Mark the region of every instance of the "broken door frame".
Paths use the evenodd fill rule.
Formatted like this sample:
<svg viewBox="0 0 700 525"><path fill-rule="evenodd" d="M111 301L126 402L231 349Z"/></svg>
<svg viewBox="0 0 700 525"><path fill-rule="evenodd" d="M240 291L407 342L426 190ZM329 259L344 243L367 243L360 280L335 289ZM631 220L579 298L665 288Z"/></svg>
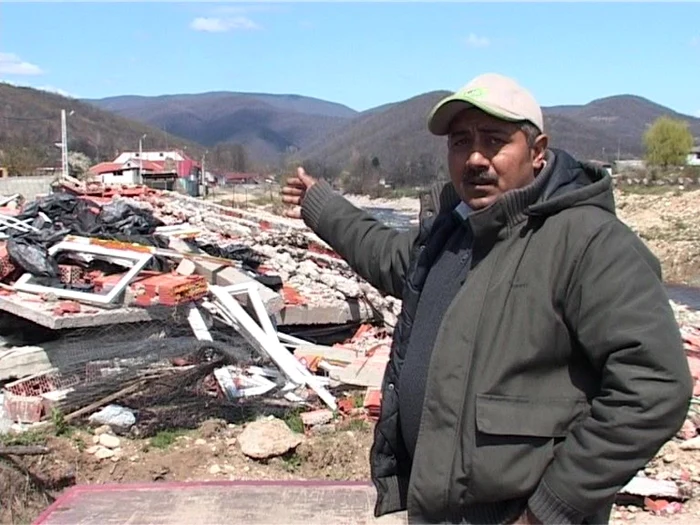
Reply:
<svg viewBox="0 0 700 525"><path fill-rule="evenodd" d="M209 285L209 290L217 300L223 312L236 330L259 352L271 358L275 363L290 380L298 385L306 385L310 388L333 410L337 409L335 397L318 381L314 375L288 351L280 341L263 306L262 316L255 303L263 304L258 292L257 283L245 283L225 287L214 285ZM260 325L248 314L238 301L233 298L233 294L247 293L259 319ZM269 333L270 327L273 332ZM268 322L269 326L265 328Z"/></svg>
<svg viewBox="0 0 700 525"><path fill-rule="evenodd" d="M117 249L111 249L100 246L70 242L60 242L51 247L48 251L49 255L54 256L57 252L66 251L106 256L113 258L133 261L134 265L130 269L115 285L107 294L101 294L64 289L30 283L34 276L30 273L24 273L16 282L13 287L19 291L37 294L48 293L55 295L56 297L104 305L110 304L125 290L128 285L146 265L152 259L152 254L147 252L140 252Z"/></svg>

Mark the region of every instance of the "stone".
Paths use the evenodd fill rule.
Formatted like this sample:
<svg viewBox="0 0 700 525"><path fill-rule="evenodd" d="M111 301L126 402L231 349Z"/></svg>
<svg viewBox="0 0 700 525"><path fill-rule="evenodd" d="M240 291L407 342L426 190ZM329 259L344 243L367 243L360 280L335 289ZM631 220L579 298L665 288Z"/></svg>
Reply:
<svg viewBox="0 0 700 525"><path fill-rule="evenodd" d="M700 437L695 437L693 438L685 441L680 444L679 447L683 450L700 450Z"/></svg>
<svg viewBox="0 0 700 525"><path fill-rule="evenodd" d="M217 474L221 473L222 470L220 466L216 464L214 465L212 465L209 469L209 473L213 475L217 475Z"/></svg>
<svg viewBox="0 0 700 525"><path fill-rule="evenodd" d="M302 435L293 432L283 421L276 418L259 420L248 424L238 438L238 443L243 454L254 459L266 459L283 455L295 449L302 443Z"/></svg>
<svg viewBox="0 0 700 525"><path fill-rule="evenodd" d="M216 419L212 419L204 422L200 427L200 435L204 438L213 438L223 430L226 428L226 423L224 420Z"/></svg>
<svg viewBox="0 0 700 525"><path fill-rule="evenodd" d="M116 434L126 434L136 422L135 414L128 408L112 404L105 407L98 412L92 414L88 419L90 424L96 426L109 426Z"/></svg>
<svg viewBox="0 0 700 525"><path fill-rule="evenodd" d="M93 444L99 444L100 440L100 436L98 435L96 435L92 437L92 440Z"/></svg>
<svg viewBox="0 0 700 525"><path fill-rule="evenodd" d="M93 445L85 450L86 453L89 454L93 455L94 454L101 448L99 445Z"/></svg>
<svg viewBox="0 0 700 525"><path fill-rule="evenodd" d="M206 445L207 441L201 438L199 438L195 440L194 443L197 446L202 446Z"/></svg>
<svg viewBox="0 0 700 525"><path fill-rule="evenodd" d="M112 428L108 425L104 425L97 427L94 431L94 436L99 436L103 434L112 433Z"/></svg>
<svg viewBox="0 0 700 525"><path fill-rule="evenodd" d="M695 423L690 419L686 419L683 424L681 428L676 435L681 439L686 440L696 437L697 431Z"/></svg>
<svg viewBox="0 0 700 525"><path fill-rule="evenodd" d="M114 450L106 448L100 447L100 449L95 453L95 457L100 460L107 459L113 457L115 453Z"/></svg>
<svg viewBox="0 0 700 525"><path fill-rule="evenodd" d="M101 434L99 437L99 444L106 448L111 449L117 449L120 445L120 440L118 437L108 434Z"/></svg>

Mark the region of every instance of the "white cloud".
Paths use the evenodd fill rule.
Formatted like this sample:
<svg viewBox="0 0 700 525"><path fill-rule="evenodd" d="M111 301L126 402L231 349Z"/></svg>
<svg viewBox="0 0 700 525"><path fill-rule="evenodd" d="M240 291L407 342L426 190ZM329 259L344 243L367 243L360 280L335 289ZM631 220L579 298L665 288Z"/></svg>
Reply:
<svg viewBox="0 0 700 525"><path fill-rule="evenodd" d="M22 60L19 56L13 53L6 53L0 52L0 74L17 75L40 75L44 73L39 66Z"/></svg>
<svg viewBox="0 0 700 525"><path fill-rule="evenodd" d="M191 29L198 31L209 32L226 32L232 30L253 30L260 29L260 26L252 20L243 16L236 16L227 18L217 17L198 17L193 20L190 25Z"/></svg>
<svg viewBox="0 0 700 525"><path fill-rule="evenodd" d="M466 45L470 47L477 48L481 48L489 46L491 42L487 37L479 36L473 33L471 33L466 39Z"/></svg>
<svg viewBox="0 0 700 525"><path fill-rule="evenodd" d="M698 118L700 118L700 109L695 112L695 116Z"/></svg>

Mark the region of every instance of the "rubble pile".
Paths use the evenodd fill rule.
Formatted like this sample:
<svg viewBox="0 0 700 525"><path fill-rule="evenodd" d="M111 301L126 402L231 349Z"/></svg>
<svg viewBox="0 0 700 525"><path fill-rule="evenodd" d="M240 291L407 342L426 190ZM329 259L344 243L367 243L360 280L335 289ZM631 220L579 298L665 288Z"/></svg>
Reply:
<svg viewBox="0 0 700 525"><path fill-rule="evenodd" d="M372 371L386 365L388 349L380 357L366 341L368 323L382 324L381 338L388 341L401 303L385 297L358 276L328 246L300 223L261 211L235 210L175 193L131 188L127 195L102 196L72 192L55 193L26 204L0 208L0 310L18 320L25 320L54 334L37 345L5 343L5 350L0 350L0 380L6 383L3 390L5 417L27 424L48 419L54 409L68 410L70 418L89 415L118 393L123 399L149 389L155 378L176 375L179 389L236 403L253 398L279 399L294 404L324 404L335 411L336 399L329 389L347 384L376 388L381 377L359 378L351 372L367 359L373 363ZM284 328L316 326L361 326L364 339L352 338L340 348L320 345L285 334ZM328 354L343 349L347 354L339 361ZM313 348L313 359L309 361L308 348Z"/></svg>

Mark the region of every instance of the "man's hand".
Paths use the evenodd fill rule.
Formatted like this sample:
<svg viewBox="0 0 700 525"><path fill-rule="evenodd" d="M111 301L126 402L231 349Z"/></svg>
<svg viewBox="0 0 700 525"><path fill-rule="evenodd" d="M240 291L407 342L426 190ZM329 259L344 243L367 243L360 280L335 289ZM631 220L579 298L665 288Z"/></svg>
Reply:
<svg viewBox="0 0 700 525"><path fill-rule="evenodd" d="M287 179L285 186L281 190L283 203L293 206L284 213L288 217L301 219L301 204L307 191L318 181L316 179L308 175L302 167L297 168L297 176Z"/></svg>
<svg viewBox="0 0 700 525"><path fill-rule="evenodd" d="M527 507L520 516L520 517L516 519L513 523L513 525L542 525L541 523Z"/></svg>

